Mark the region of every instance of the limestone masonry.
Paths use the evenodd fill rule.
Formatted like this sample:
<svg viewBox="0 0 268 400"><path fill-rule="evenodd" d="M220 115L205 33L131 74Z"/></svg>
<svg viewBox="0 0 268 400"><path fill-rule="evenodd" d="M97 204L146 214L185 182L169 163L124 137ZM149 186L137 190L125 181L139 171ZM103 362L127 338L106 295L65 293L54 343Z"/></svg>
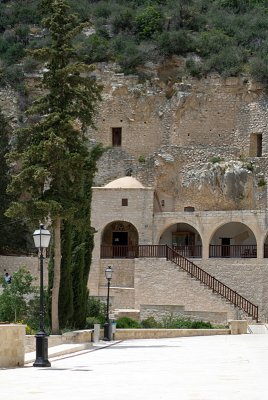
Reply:
<svg viewBox="0 0 268 400"><path fill-rule="evenodd" d="M135 246L168 245L259 307L261 320L266 320L268 315L267 296L268 285L267 188L268 137L267 132L268 114L267 110L268 98L262 86L243 77L223 79L216 75L200 80L190 79L184 82L163 81L157 72L152 80L140 83L138 77L119 74L105 64L100 64L96 72L96 77L104 85L103 98L96 121L97 129L88 132L92 142L102 142L107 150L99 161L92 201L92 224L96 230L94 251L89 281L90 295L105 298L107 291L107 284L104 272L107 265L112 265L114 272L111 291L114 313L137 316L137 312L144 318L151 315L178 314L222 322L230 318L241 318L240 311L177 268L162 256L145 258L137 255Z"/></svg>
<svg viewBox="0 0 268 400"><path fill-rule="evenodd" d="M180 314L222 322L230 318L238 319L242 317L241 311L195 280L166 259L163 248L169 246L259 307L260 320L266 321L268 317L268 215L267 211L268 153L268 97L262 85L249 79L245 76L224 78L214 74L201 80L191 79L176 82L176 59L165 69L155 65L150 79L141 82L137 76L125 76L117 71L117 65L98 64L94 75L103 86L103 97L95 123L97 129L88 129L88 136L92 144L102 142L107 149L99 161L92 197L92 226L96 229L94 250L88 285L91 295L105 299L107 292L107 283L104 272L108 264L113 267L114 272L111 284L112 313L145 317L151 315ZM15 113L17 105L10 92L0 92L1 102L5 98L5 109Z"/></svg>

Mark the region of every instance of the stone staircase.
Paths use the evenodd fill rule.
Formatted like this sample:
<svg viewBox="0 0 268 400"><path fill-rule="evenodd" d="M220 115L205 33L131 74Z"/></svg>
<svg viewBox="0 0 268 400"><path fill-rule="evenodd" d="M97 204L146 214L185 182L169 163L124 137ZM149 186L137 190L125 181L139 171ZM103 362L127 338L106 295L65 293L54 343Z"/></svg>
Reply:
<svg viewBox="0 0 268 400"><path fill-rule="evenodd" d="M156 316L172 315L177 316L185 316L195 319L202 319L217 323L225 323L230 319L248 319L251 323L253 319L258 320L258 307L207 272L168 246L162 246L160 254L141 255L131 260L132 265L128 265L130 260L118 259L113 281L112 294L114 302L112 307L116 316L129 316L135 319L144 319L151 315ZM106 291L104 283L101 295Z"/></svg>
<svg viewBox="0 0 268 400"><path fill-rule="evenodd" d="M186 318L207 320L219 324L224 324L230 319L240 319L238 313L238 309L216 293L211 291L206 285L201 283L194 278L190 278L186 272L170 261L156 258L154 259L139 258L135 260L135 298L133 306L128 308L128 304L124 307L115 305L113 312L115 318L123 316L128 316L134 319L145 319L151 315L160 319L168 315L172 315L175 317L186 317Z"/></svg>
<svg viewBox="0 0 268 400"><path fill-rule="evenodd" d="M229 302L239 309L249 317L250 317L258 322L258 306L257 306L223 283L191 261L181 255L175 250L167 246L167 259L169 260L188 273L191 277L196 279L217 294L224 298Z"/></svg>

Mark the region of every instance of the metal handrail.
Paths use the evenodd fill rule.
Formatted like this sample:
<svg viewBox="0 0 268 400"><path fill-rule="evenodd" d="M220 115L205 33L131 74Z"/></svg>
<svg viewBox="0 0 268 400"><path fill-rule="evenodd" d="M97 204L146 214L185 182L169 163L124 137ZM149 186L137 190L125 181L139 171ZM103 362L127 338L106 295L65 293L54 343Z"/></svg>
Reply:
<svg viewBox="0 0 268 400"><path fill-rule="evenodd" d="M203 283L215 292L219 294L226 299L232 303L232 304L246 312L247 314L258 322L258 307L223 283L211 275L189 260L181 255L175 250L167 246L166 259L174 263L183 269L193 277L197 279Z"/></svg>

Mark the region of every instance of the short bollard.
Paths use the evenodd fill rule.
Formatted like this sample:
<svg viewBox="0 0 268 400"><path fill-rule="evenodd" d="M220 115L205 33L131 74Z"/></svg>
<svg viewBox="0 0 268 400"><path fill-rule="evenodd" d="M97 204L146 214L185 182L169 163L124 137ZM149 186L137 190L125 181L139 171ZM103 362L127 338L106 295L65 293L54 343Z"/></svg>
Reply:
<svg viewBox="0 0 268 400"><path fill-rule="evenodd" d="M112 339L115 340L116 328L116 323L114 320L112 323Z"/></svg>
<svg viewBox="0 0 268 400"><path fill-rule="evenodd" d="M94 324L93 340L94 344L95 343L99 342L100 336L100 324Z"/></svg>

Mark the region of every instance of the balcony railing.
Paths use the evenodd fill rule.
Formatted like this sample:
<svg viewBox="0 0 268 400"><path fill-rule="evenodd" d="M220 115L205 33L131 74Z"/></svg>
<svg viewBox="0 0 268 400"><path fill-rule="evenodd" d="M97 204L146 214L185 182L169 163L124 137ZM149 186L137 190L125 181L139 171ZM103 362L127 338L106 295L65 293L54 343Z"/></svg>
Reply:
<svg viewBox="0 0 268 400"><path fill-rule="evenodd" d="M257 256L257 245L210 245L209 248L209 257L214 258L256 258Z"/></svg>
<svg viewBox="0 0 268 400"><path fill-rule="evenodd" d="M202 258L202 245L177 245L171 247L181 255L187 258Z"/></svg>
<svg viewBox="0 0 268 400"><path fill-rule="evenodd" d="M101 258L120 258L157 257L165 257L166 245L146 245L124 246L101 245ZM209 250L209 258L257 258L257 245L210 245ZM173 246L173 249L186 258L202 258L202 245L196 245L190 246ZM264 250L264 257L268 259L268 245L265 245Z"/></svg>
<svg viewBox="0 0 268 400"><path fill-rule="evenodd" d="M110 258L137 258L141 257L156 258L166 257L166 245L143 245L127 246L123 246L101 245L101 259Z"/></svg>

